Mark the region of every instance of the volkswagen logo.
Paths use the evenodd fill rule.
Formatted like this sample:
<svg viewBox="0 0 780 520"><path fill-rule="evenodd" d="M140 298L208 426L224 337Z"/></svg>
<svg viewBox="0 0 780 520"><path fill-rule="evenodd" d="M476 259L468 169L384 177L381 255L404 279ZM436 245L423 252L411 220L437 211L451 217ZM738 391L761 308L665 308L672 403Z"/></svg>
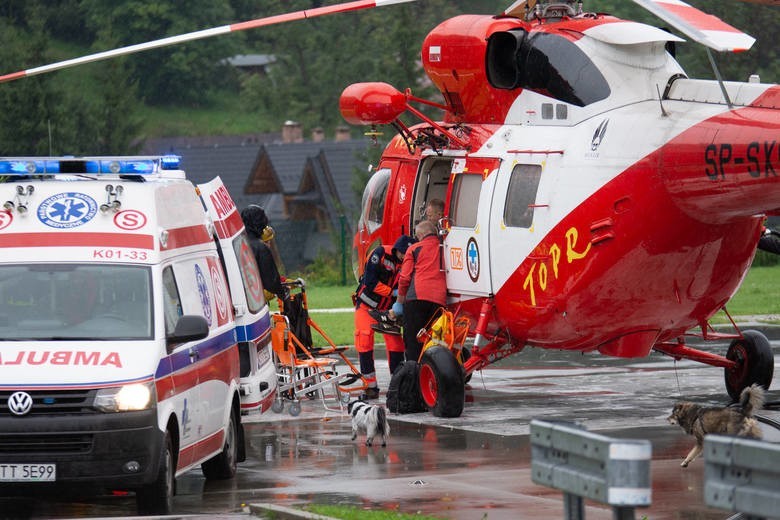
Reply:
<svg viewBox="0 0 780 520"><path fill-rule="evenodd" d="M12 394L8 400L8 407L12 414L19 416L29 413L33 404L33 400L29 393L20 391Z"/></svg>

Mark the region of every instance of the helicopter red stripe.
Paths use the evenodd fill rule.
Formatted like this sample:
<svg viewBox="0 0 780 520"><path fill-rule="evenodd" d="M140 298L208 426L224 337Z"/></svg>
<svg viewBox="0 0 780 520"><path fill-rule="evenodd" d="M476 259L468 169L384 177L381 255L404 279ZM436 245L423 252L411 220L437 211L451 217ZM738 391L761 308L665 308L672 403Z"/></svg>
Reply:
<svg viewBox="0 0 780 520"><path fill-rule="evenodd" d="M703 12L691 6L681 2L669 2L662 0L658 0L658 4L663 4L665 9L688 22L698 29L704 31L717 31L741 34L742 32L732 26L727 24L718 18Z"/></svg>
<svg viewBox="0 0 780 520"><path fill-rule="evenodd" d="M26 76L28 72L24 71L20 71L20 72L13 73L5 75L0 76L0 83L14 80L19 79Z"/></svg>

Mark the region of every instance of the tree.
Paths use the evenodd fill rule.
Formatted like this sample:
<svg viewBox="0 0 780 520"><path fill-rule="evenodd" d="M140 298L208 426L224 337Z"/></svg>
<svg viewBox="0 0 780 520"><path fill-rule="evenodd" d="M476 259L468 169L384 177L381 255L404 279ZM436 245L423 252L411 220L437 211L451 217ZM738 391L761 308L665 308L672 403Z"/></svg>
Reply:
<svg viewBox="0 0 780 520"><path fill-rule="evenodd" d="M138 124L135 115L137 103L133 84L127 80L128 74L121 59L110 62L90 65L65 71L26 78L18 81L0 85L0 103L4 108L0 113L0 153L7 155L117 154L133 152L138 148L132 144L138 132ZM13 18L0 18L0 62L9 67L9 71L23 69L55 61L53 46L56 42L51 37L47 29L56 24L64 9L73 7L72 0L57 2L28 1L20 11L15 10Z"/></svg>
<svg viewBox="0 0 780 520"><path fill-rule="evenodd" d="M226 82L232 75L232 68L223 60L239 52L242 35L235 34L146 51L128 58L128 66L133 77L137 80L141 94L146 102L151 104L184 103L194 107L208 105L208 94ZM99 0L82 0L81 5L85 15L87 27L102 34L112 34L113 41L100 38L96 43L100 50L150 41L234 22L234 15L228 0L189 0L184 10L181 3L174 0L158 0L154 2L143 0L117 0L110 2Z"/></svg>
<svg viewBox="0 0 780 520"><path fill-rule="evenodd" d="M270 70L268 81L262 82L256 79L244 79L242 95L247 104L262 115L276 120L278 124L287 119L294 119L306 126L334 126L342 121L338 109L338 99L344 88L353 83L363 81L385 81L402 90L410 86L420 98L434 93L420 84L422 73L419 60L420 47L427 32L445 18L458 13L457 8L444 0L432 0L424 3L405 4L383 9L361 11L295 22L248 34L248 43L275 55L277 62ZM312 8L316 2L300 0L272 0L264 3L262 11L253 15L257 17Z"/></svg>
<svg viewBox="0 0 780 520"><path fill-rule="evenodd" d="M57 120L58 110L61 105L61 96L54 87L50 77L33 77L21 82L2 85L0 89L0 103L3 109L0 113L0 154L6 155L19 154L48 154L51 147L51 127L52 119ZM14 70L24 68L25 64L31 62L43 63L45 59L47 47L43 29L43 19L33 15L40 14L40 6L32 1L19 11L15 11L11 19L0 19L0 62ZM29 27L18 27L19 18L30 20Z"/></svg>

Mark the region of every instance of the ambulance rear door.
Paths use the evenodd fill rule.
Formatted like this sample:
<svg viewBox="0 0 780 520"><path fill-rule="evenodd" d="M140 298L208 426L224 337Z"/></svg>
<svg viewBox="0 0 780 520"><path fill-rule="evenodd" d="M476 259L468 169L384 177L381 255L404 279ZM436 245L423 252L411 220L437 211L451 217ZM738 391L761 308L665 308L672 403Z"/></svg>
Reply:
<svg viewBox="0 0 780 520"><path fill-rule="evenodd" d="M256 260L249 244L242 220L233 200L220 178L216 177L210 182L198 185L200 196L213 224L218 246L228 280L235 315L236 329L241 361L241 401L242 413L263 412L269 409L275 396L276 384L276 374L271 354L270 337L270 310L263 294L263 289Z"/></svg>

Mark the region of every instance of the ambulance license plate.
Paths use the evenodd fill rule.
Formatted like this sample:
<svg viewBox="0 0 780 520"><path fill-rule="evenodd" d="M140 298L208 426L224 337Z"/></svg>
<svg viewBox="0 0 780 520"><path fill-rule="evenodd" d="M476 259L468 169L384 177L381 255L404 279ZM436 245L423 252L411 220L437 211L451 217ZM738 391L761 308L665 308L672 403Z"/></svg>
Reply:
<svg viewBox="0 0 780 520"><path fill-rule="evenodd" d="M37 463L33 464L23 463L14 464L4 463L0 463L0 482L48 482L56 480L56 464L52 463Z"/></svg>

